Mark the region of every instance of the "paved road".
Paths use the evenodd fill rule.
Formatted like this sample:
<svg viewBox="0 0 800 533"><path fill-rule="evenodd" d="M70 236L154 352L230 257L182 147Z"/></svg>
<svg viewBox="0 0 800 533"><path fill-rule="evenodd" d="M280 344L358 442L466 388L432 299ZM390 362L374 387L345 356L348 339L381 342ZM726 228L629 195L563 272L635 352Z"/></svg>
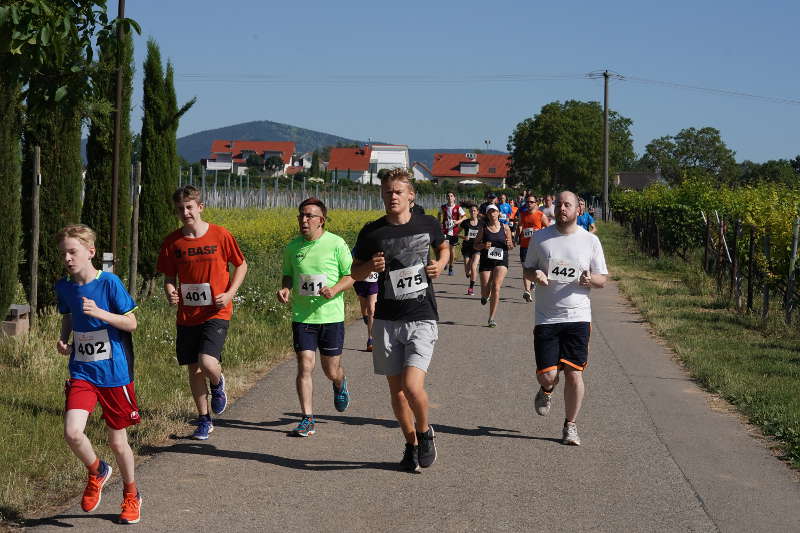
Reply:
<svg viewBox="0 0 800 533"><path fill-rule="evenodd" d="M142 529L149 531L586 531L798 531L800 527L800 487L786 467L773 457L734 417L709 407L708 399L672 360L670 354L650 337L639 316L621 299L614 284L593 294L594 320L586 401L578 423L584 446L567 448L559 443L563 415L562 388L558 387L550 417L537 417L531 404L535 390L531 340L532 306L521 300L519 265L509 272L496 329L485 328L488 311L475 297L464 296L463 276L445 277L435 284L441 313L440 337L427 381L440 456L435 465L417 476L396 471L404 446L389 406L385 380L372 374L371 356L363 351L366 329L358 321L347 328L345 362L354 400L349 410L341 414L333 410L331 389L318 367L316 381L317 434L305 440L286 436L298 419L293 361L278 366L223 415L209 441L172 440L136 472L144 497ZM110 484L98 512L87 516L76 505L43 521L37 529L59 531L72 526L88 531L107 531L118 512L120 485Z"/></svg>

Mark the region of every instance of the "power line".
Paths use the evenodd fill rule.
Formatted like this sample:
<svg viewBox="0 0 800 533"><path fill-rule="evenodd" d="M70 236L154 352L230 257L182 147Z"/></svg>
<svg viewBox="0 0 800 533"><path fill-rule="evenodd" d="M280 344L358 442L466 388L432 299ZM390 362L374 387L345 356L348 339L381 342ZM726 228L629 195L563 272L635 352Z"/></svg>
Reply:
<svg viewBox="0 0 800 533"><path fill-rule="evenodd" d="M654 85L666 87L720 95L758 100L773 103L792 105L800 105L800 100L796 99L760 95L734 90L718 89L665 81L647 79L630 76L625 76L623 79L630 82L650 85Z"/></svg>

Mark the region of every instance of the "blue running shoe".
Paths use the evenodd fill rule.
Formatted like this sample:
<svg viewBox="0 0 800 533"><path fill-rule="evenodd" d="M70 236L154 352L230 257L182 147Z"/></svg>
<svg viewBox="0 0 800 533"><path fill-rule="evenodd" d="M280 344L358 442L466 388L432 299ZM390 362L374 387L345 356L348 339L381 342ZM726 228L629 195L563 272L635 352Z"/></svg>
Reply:
<svg viewBox="0 0 800 533"><path fill-rule="evenodd" d="M292 434L296 436L303 437L307 437L315 434L315 423L312 416L304 416L297 426L292 430Z"/></svg>
<svg viewBox="0 0 800 533"><path fill-rule="evenodd" d="M337 388L334 382L333 386L334 400L334 405L337 411L342 412L346 410L349 405L350 401L350 395L348 387L348 382L346 377L343 379L341 389L337 389Z"/></svg>
<svg viewBox="0 0 800 533"><path fill-rule="evenodd" d="M227 397L225 391L225 380L223 375L220 375L220 382L215 386L211 384L211 407L213 412L218 415L223 413L227 405Z"/></svg>
<svg viewBox="0 0 800 533"><path fill-rule="evenodd" d="M213 431L213 424L210 415L200 415L197 427L192 436L195 440L206 440L209 438L209 434Z"/></svg>

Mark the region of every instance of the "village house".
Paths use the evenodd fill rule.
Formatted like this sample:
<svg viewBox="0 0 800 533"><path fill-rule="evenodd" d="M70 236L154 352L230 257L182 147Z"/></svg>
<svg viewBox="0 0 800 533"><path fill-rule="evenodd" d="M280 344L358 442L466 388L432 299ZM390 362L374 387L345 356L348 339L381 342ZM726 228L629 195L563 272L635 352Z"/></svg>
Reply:
<svg viewBox="0 0 800 533"><path fill-rule="evenodd" d="M413 162L412 167L413 177L415 181L431 181L433 178L432 172L428 166L421 162Z"/></svg>
<svg viewBox="0 0 800 533"><path fill-rule="evenodd" d="M273 156L280 157L283 162L283 167L275 171L273 175L283 175L291 165L296 148L295 143L290 141L256 141L230 140L213 140L211 148L211 152L208 158L201 161L207 171L216 170L230 171L242 176L247 170L247 158L251 155L258 155L265 161Z"/></svg>
<svg viewBox="0 0 800 533"><path fill-rule="evenodd" d="M473 185L484 184L497 189L505 188L510 164L510 156L502 154L456 153L435 153L434 157L433 166L431 173L434 180L441 184L452 184Z"/></svg>
<svg viewBox="0 0 800 533"><path fill-rule="evenodd" d="M327 168L335 181L346 179L357 182L378 184L378 174L382 169L409 168L408 146L404 145L395 145L376 144L345 148L331 148L330 157Z"/></svg>

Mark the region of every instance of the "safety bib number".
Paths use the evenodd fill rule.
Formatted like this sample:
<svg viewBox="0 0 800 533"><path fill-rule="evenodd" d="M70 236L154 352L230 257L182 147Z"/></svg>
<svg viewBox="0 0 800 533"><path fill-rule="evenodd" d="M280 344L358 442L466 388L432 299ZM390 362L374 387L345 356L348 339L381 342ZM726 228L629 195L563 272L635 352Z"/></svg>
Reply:
<svg viewBox="0 0 800 533"><path fill-rule="evenodd" d="M301 274L300 279L299 294L303 296L318 296L320 290L324 287L327 280L327 276L323 274L309 275Z"/></svg>
<svg viewBox="0 0 800 533"><path fill-rule="evenodd" d="M209 283L202 283L200 284L180 284L181 294L184 306L205 306L212 305L213 303L211 291Z"/></svg>
<svg viewBox="0 0 800 533"><path fill-rule="evenodd" d="M448 230L453 228L455 225L455 224L454 220L450 219L447 219L445 223L446 227Z"/></svg>
<svg viewBox="0 0 800 533"><path fill-rule="evenodd" d="M377 282L379 277L379 273L377 272L371 272L365 280L367 282Z"/></svg>
<svg viewBox="0 0 800 533"><path fill-rule="evenodd" d="M527 228L523 228L523 237L528 238L532 237L534 230L532 227L525 227Z"/></svg>
<svg viewBox="0 0 800 533"><path fill-rule="evenodd" d="M548 271L548 279L550 280L568 283L573 282L580 276L580 270L577 265L565 260L551 258L549 262Z"/></svg>
<svg viewBox="0 0 800 533"><path fill-rule="evenodd" d="M75 360L83 362L91 362L109 359L111 358L111 345L107 329L97 331L83 332L73 331L73 340Z"/></svg>
<svg viewBox="0 0 800 533"><path fill-rule="evenodd" d="M468 232L468 240L472 240L476 238L478 233L478 230L476 229L469 229Z"/></svg>
<svg viewBox="0 0 800 533"><path fill-rule="evenodd" d="M418 292L428 287L427 276L424 271L424 265L420 263L406 268L395 270L389 272L389 277L392 284L395 296L401 296Z"/></svg>
<svg viewBox="0 0 800 533"><path fill-rule="evenodd" d="M494 247L490 247L487 254L488 259L497 260L502 260L504 257L504 251L502 248Z"/></svg>

